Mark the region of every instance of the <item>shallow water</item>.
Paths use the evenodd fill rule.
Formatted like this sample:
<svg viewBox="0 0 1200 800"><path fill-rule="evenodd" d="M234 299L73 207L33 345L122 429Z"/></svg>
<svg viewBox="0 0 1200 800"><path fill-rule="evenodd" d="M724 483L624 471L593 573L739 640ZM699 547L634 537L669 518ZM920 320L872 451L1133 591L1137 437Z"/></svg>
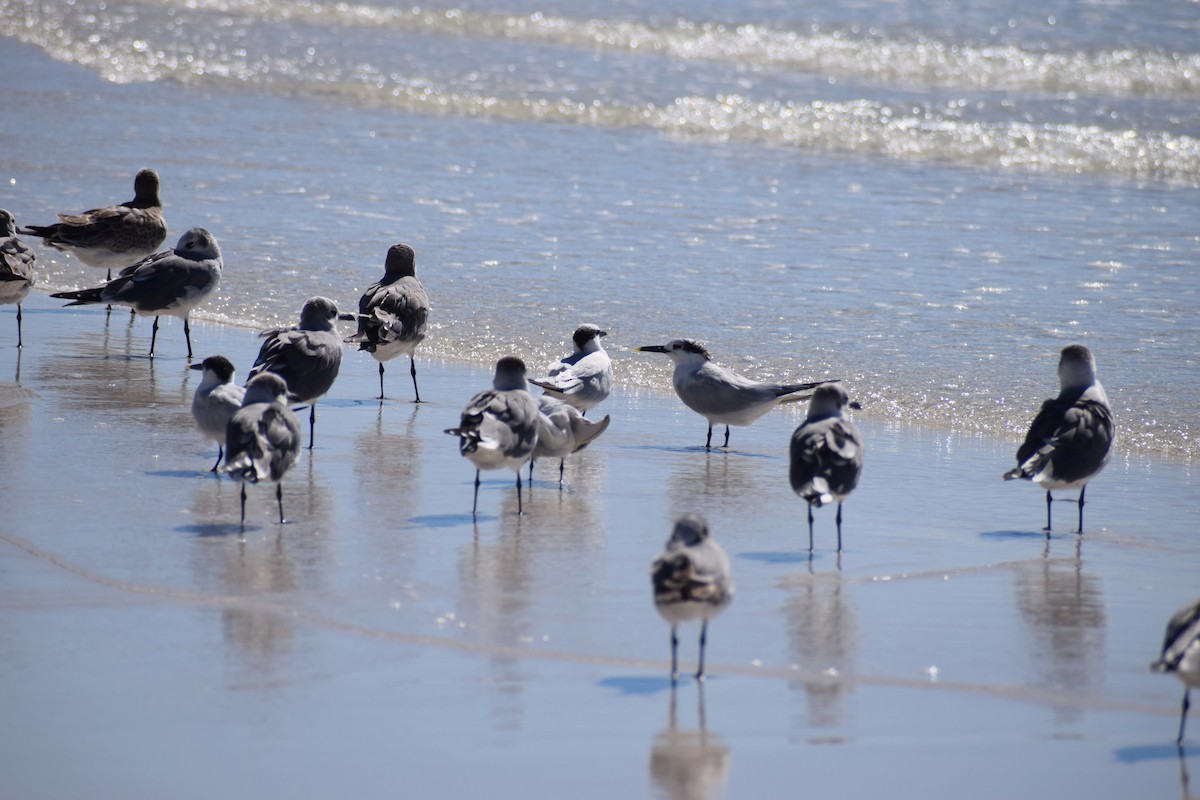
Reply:
<svg viewBox="0 0 1200 800"><path fill-rule="evenodd" d="M133 171L149 164L160 170L171 236L198 223L215 231L228 264L222 290L202 314L258 327L293 319L304 298L320 292L348 305L379 272L388 245L410 241L436 307L429 352L482 365L513 351L537 365L562 355L571 330L585 319L605 326L626 385L662 388L669 374L666 362L619 351L684 335L705 341L720 361L763 378L846 378L871 415L1015 438L1054 386L1056 352L1072 340L1090 345L1117 412L1122 450L1196 456L1198 262L1200 203L1200 86L1194 3L970 5L949 18L937 4L618 4L577 2L548 11L527 3L482 2L450 8L262 0L108 4L2 0L0 64L19 79L4 87L3 204L25 222L125 198ZM41 251L43 283L54 288L91 283L98 277L71 259Z"/></svg>
<svg viewBox="0 0 1200 800"><path fill-rule="evenodd" d="M165 323L153 364L145 358L150 323L95 309L62 309L36 294L25 309L26 352L0 347L0 461L6 468L6 512L0 524L0 688L0 772L14 797L240 797L394 796L399 786L418 796L770 797L794 794L797 784L820 796L895 793L940 797L1176 795L1185 765L1173 747L1182 685L1148 671L1170 612L1196 592L1196 475L1188 464L1136 455L1115 459L1089 489L1085 535L1040 533L1045 508L1039 490L999 480L1012 448L993 437L862 418L868 448L865 480L845 506L845 553L835 555L832 509L817 513L815 554L809 559L803 511L786 483L786 437L799 417L782 409L733 434L730 452L703 451L704 421L663 394L621 387L605 409L615 420L600 441L568 462L561 492L551 464L540 464L520 518L511 473L485 474L477 524L470 517L473 471L445 434L467 397L490 380L486 369L420 358L423 405L412 406L406 370L389 369L387 404L375 403L376 363L350 351L331 396L318 404L317 443L285 479L286 526L277 526L269 487L251 487L245 537L237 529L237 486L206 474L215 453L192 429L188 405L196 374L185 370L181 325ZM652 610L647 566L682 511L702 512L731 558L738 595L709 631L709 683L669 689L667 628ZM192 331L199 352L224 352L244 371L259 343L244 329L199 322ZM696 628L684 627L680 652L686 670L695 660ZM1067 530L1076 508L1068 501L1055 508L1056 529Z"/></svg>

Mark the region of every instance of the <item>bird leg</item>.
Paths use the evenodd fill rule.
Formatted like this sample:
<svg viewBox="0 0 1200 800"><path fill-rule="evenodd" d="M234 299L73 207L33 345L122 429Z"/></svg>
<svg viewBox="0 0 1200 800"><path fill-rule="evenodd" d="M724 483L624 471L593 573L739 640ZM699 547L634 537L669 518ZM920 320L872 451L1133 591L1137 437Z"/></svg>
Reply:
<svg viewBox="0 0 1200 800"><path fill-rule="evenodd" d="M672 625L671 630L671 678L672 686L676 686L679 676L677 665L677 655L678 645L677 626Z"/></svg>
<svg viewBox="0 0 1200 800"><path fill-rule="evenodd" d="M1080 494L1078 500L1078 528L1076 533L1081 534L1083 533L1083 527L1082 523L1083 517L1083 510L1085 503L1084 497L1086 490L1086 484L1081 487Z"/></svg>
<svg viewBox="0 0 1200 800"><path fill-rule="evenodd" d="M384 366L381 361L378 366L379 370L380 390L380 394L377 399L381 400L381 401L385 399L384 392L384 374L385 370Z"/></svg>
<svg viewBox="0 0 1200 800"><path fill-rule="evenodd" d="M813 516L811 503L807 503L807 514L809 538L809 553L813 553Z"/></svg>
<svg viewBox="0 0 1200 800"><path fill-rule="evenodd" d="M477 468L474 484L474 497L472 511L473 519L476 515L478 495L480 484L480 472Z"/></svg>
<svg viewBox="0 0 1200 800"><path fill-rule="evenodd" d="M314 401L310 407L310 443L307 449L312 450L314 446L315 416L315 410L316 402Z"/></svg>
<svg viewBox="0 0 1200 800"><path fill-rule="evenodd" d="M1185 726L1187 716L1190 706L1190 688L1185 688L1181 709L1181 717L1179 730L1177 740L1177 746L1182 750L1184 743Z"/></svg>
<svg viewBox="0 0 1200 800"><path fill-rule="evenodd" d="M240 486L241 521L241 527L244 531L245 519L245 513L246 493L245 484L243 481Z"/></svg>
<svg viewBox="0 0 1200 800"><path fill-rule="evenodd" d="M1053 500L1050 492L1048 489L1046 494L1047 512L1047 524L1044 530L1047 534L1047 538L1052 529L1051 524L1051 505Z"/></svg>
<svg viewBox="0 0 1200 800"><path fill-rule="evenodd" d="M188 316L185 316L183 325L184 327L185 339L187 346L187 358L190 362L193 358L193 352L190 337L190 325Z"/></svg>
<svg viewBox="0 0 1200 800"><path fill-rule="evenodd" d="M711 444L712 426L710 423L708 430L705 446L706 450L711 449Z"/></svg>
<svg viewBox="0 0 1200 800"><path fill-rule="evenodd" d="M218 450L218 457L216 462L213 466L210 471L212 473L216 473L224 455L223 448L219 443Z"/></svg>
<svg viewBox="0 0 1200 800"><path fill-rule="evenodd" d="M282 486L281 482L276 484L276 494L279 513L279 524L285 524L285 521L282 503Z"/></svg>
<svg viewBox="0 0 1200 800"><path fill-rule="evenodd" d="M701 682L705 681L704 662L707 628L707 620L703 620L702 623L699 642L699 654L698 669L695 676L697 681Z"/></svg>
<svg viewBox="0 0 1200 800"><path fill-rule="evenodd" d="M839 501L836 517L837 531L837 552L841 553L842 547L841 523L842 521L842 502Z"/></svg>
<svg viewBox="0 0 1200 800"><path fill-rule="evenodd" d="M519 468L516 472L516 485L518 496L518 514L519 516L523 514L522 498L522 482Z"/></svg>
<svg viewBox="0 0 1200 800"><path fill-rule="evenodd" d="M563 483L564 471L565 459L560 459L560 472L559 487L561 492Z"/></svg>
<svg viewBox="0 0 1200 800"><path fill-rule="evenodd" d="M730 427L726 424L725 429L724 443L723 447L728 449L730 432Z"/></svg>
<svg viewBox="0 0 1200 800"><path fill-rule="evenodd" d="M149 355L150 359L154 357L156 338L159 326L159 320L158 316L155 316L152 328L152 340Z"/></svg>
<svg viewBox="0 0 1200 800"><path fill-rule="evenodd" d="M415 398L414 402L418 404L422 402L419 395L419 391L416 378L417 372L415 365L415 361L411 355L410 357L410 373L413 383Z"/></svg>
<svg viewBox="0 0 1200 800"><path fill-rule="evenodd" d="M531 458L529 464L529 484L532 491L533 481L533 472L535 460Z"/></svg>
<svg viewBox="0 0 1200 800"><path fill-rule="evenodd" d="M17 348L23 348L22 331L22 315L21 304L18 302L16 317L18 329L18 341Z"/></svg>

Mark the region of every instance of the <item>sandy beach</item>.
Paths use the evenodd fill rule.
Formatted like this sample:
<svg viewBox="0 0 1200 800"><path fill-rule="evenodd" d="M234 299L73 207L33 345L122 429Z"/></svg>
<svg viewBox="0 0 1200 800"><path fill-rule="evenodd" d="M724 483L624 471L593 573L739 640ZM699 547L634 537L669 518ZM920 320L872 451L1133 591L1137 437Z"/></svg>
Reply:
<svg viewBox="0 0 1200 800"><path fill-rule="evenodd" d="M1089 490L1084 537L1068 534L1074 504L1055 508L1061 531L1046 540L1040 492L998 479L1013 457L1014 442L898 423L866 409L857 416L868 442L866 474L845 508L845 553L835 556L832 509L817 513L816 552L809 559L803 508L786 483L786 443L803 410L777 410L751 427L734 429L730 451L703 451L704 422L669 394L619 389L602 409L614 422L593 447L568 460L562 490L553 464L540 463L519 518L511 473L484 475L477 522L470 516L472 469L446 434L467 398L491 380L478 366L418 359L423 405L413 405L406 363L391 362L386 403L376 402L376 362L347 348L340 378L319 408L315 443L284 481L288 525L278 526L270 488L251 487L245 534L238 531L238 486L207 474L216 452L193 428L188 405L198 374L187 370L181 324L164 319L155 360L147 360L150 321L96 308L66 309L36 291L25 304L25 350L15 349L14 307L0 307L0 459L6 474L0 532L0 684L3 796L15 798L286 797L736 797L833 796L962 797L1163 796L1186 792L1186 766L1173 745L1182 685L1149 672L1168 615L1196 592L1196 478L1191 465L1118 455ZM651 606L647 569L678 513L701 512L732 559L737 599L710 628L710 682L670 689L668 631ZM243 380L259 344L252 330L201 322L192 325L197 355L226 354ZM694 663L696 629L683 628L681 657Z"/></svg>

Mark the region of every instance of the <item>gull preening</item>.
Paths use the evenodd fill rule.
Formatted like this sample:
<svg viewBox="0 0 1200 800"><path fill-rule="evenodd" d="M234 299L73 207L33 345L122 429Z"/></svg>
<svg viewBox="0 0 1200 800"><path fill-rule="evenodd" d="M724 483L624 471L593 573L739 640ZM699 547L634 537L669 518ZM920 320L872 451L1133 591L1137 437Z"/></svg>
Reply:
<svg viewBox="0 0 1200 800"><path fill-rule="evenodd" d="M175 316L183 319L188 359L193 357L189 320L190 311L206 299L218 286L222 268L221 252L215 238L206 228L194 227L181 236L173 250L164 250L122 270L119 275L101 286L83 290L55 293L50 297L73 300L66 305L103 304L129 306L138 314L155 316L149 357L154 357L159 315Z"/></svg>
<svg viewBox="0 0 1200 800"><path fill-rule="evenodd" d="M1177 610L1168 622L1160 658L1150 665L1150 670L1174 674L1186 685L1181 707L1180 722L1177 739L1177 746L1183 748L1186 720L1190 705L1190 689L1200 687L1200 598Z"/></svg>
<svg viewBox="0 0 1200 800"><path fill-rule="evenodd" d="M218 355L208 357L198 364L192 365L190 369L203 372L201 383L194 392L191 408L193 417L202 436L218 444L218 457L210 472L216 473L224 455L224 447L228 423L234 415L243 405L246 389L234 383L235 367L226 357Z"/></svg>
<svg viewBox="0 0 1200 800"><path fill-rule="evenodd" d="M415 274L415 253L409 245L398 244L391 247L386 255L384 276L365 291L359 302L358 331L344 341L359 344L359 350L368 352L379 362L380 400L384 399L384 362L408 354L416 404L421 402L418 386L414 356L416 348L424 338L430 306L429 297Z"/></svg>
<svg viewBox="0 0 1200 800"><path fill-rule="evenodd" d="M76 215L58 214L58 222L45 226L29 225L20 232L42 238L44 244L64 252L71 252L86 265L108 270L108 279L112 278L112 270L125 268L155 253L166 239L167 229L159 196L159 175L152 169L141 169L134 178L134 198L126 203L88 210Z"/></svg>
<svg viewBox="0 0 1200 800"><path fill-rule="evenodd" d="M532 486L534 462L539 458L560 458L559 485L563 480L565 457L582 449L606 430L612 418L608 415L598 422L588 421L577 408L548 395L537 397L538 415L538 426L537 443L530 460L529 479Z"/></svg>
<svg viewBox="0 0 1200 800"><path fill-rule="evenodd" d="M1075 344L1062 349L1058 370L1060 393L1057 398L1046 400L1031 425L1024 442L1017 452L1017 467L1001 476L1006 480L1020 478L1033 481L1046 490L1047 518L1045 533L1051 532L1051 490L1079 488L1077 533L1083 534L1084 497L1087 483L1101 471L1108 461L1115 432L1113 414L1103 387L1096 378L1096 361L1087 346Z"/></svg>
<svg viewBox="0 0 1200 800"><path fill-rule="evenodd" d="M481 470L508 468L515 471L518 497L518 512L523 514L521 468L532 456L538 440L538 406L528 387L525 364L521 359L509 356L500 359L496 365L492 388L478 393L471 399L462 413L459 427L444 431L459 438L460 453L471 461L476 468L472 514L476 514Z"/></svg>
<svg viewBox="0 0 1200 800"><path fill-rule="evenodd" d="M550 367L546 379L530 379L530 383L540 388L553 397L574 407L584 414L608 398L611 392L613 375L611 359L599 340L608 334L594 324L586 323L576 329L572 338L574 351Z"/></svg>
<svg viewBox="0 0 1200 800"><path fill-rule="evenodd" d="M36 255L30 247L17 237L14 217L6 210L0 208L0 304L15 304L17 308L16 317L18 332L17 348L23 347L21 304L35 283L34 270Z"/></svg>
<svg viewBox="0 0 1200 800"><path fill-rule="evenodd" d="M734 596L734 587L727 555L711 536L704 520L697 515L687 514L677 519L663 552L652 561L651 576L656 610L671 626L671 679L673 684L679 679L677 626L685 622L701 619L698 666L695 676L698 681L705 680L704 664L708 622L722 612Z"/></svg>
<svg viewBox="0 0 1200 800"><path fill-rule="evenodd" d="M287 407L288 386L278 375L267 372L255 376L247 383L243 406L231 417L226 430L226 464L223 470L240 483L241 525L245 524L246 483L256 483L268 480L275 483L280 525L285 523L282 501L282 478L298 459L301 446L301 431L296 415Z"/></svg>
<svg viewBox="0 0 1200 800"><path fill-rule="evenodd" d="M837 552L842 550L842 502L858 485L863 468L864 446L861 432L846 415L849 400L846 391L837 383L819 386L813 393L805 421L793 432L790 443L790 482L794 492L806 501L809 536L809 553L813 551L813 508L837 501Z"/></svg>
<svg viewBox="0 0 1200 800"><path fill-rule="evenodd" d="M674 367L672 382L676 393L686 406L707 419L709 423L705 447L710 449L713 424L725 424L724 448L729 446L729 425L747 426L779 404L806 400L810 395L802 394L832 380L785 385L751 380L713 362L710 354L704 346L690 339L676 339L667 344L636 347L635 351L664 353L671 357Z"/></svg>
<svg viewBox="0 0 1200 800"><path fill-rule="evenodd" d="M263 372L271 372L281 377L286 383L289 397L294 403L310 403L310 440L308 448L312 450L314 441L316 401L328 392L339 373L342 355L342 341L335 331L334 322L340 318L353 319L353 315L340 315L335 302L321 295L307 300L302 308L298 327L264 331L260 335L265 339L249 375L250 379Z"/></svg>

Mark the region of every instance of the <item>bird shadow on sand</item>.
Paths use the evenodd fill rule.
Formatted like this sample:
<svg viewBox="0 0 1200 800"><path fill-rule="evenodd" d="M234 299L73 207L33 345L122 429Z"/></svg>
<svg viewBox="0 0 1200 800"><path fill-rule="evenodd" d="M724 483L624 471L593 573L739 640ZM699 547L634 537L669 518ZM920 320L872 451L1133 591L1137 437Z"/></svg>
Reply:
<svg viewBox="0 0 1200 800"><path fill-rule="evenodd" d="M248 530L252 531L261 526L248 526L244 527L238 523L204 523L202 524L191 524L179 526L173 529L177 532L187 534L200 538L213 538L244 535Z"/></svg>
<svg viewBox="0 0 1200 800"><path fill-rule="evenodd" d="M1038 531L999 530L997 531L982 531L978 535L983 538L1001 540L1012 540L1031 539L1044 540L1048 537L1045 531L1038 530Z"/></svg>
<svg viewBox="0 0 1200 800"><path fill-rule="evenodd" d="M717 447L707 448L698 445L692 446L674 446L643 444L641 445L627 445L622 449L668 453L695 453L769 460L778 460L779 456Z"/></svg>
<svg viewBox="0 0 1200 800"><path fill-rule="evenodd" d="M787 565L804 564L822 560L822 555L805 551L757 551L738 553L734 554L736 558L748 560L770 565Z"/></svg>
<svg viewBox="0 0 1200 800"><path fill-rule="evenodd" d="M474 515L467 514L450 514L418 516L409 518L410 523L422 528L433 529L447 529L459 527L468 527L480 522L488 522L498 520L499 516L492 514L480 514Z"/></svg>
<svg viewBox="0 0 1200 800"><path fill-rule="evenodd" d="M215 475L207 470L202 471L192 470L154 470L152 471L147 471L143 474L152 477L183 478L200 478L213 479Z"/></svg>
<svg viewBox="0 0 1200 800"><path fill-rule="evenodd" d="M1116 761L1123 764L1134 764L1158 761L1174 761L1195 760L1200 757L1200 749L1190 753L1187 748L1181 749L1173 742L1164 742L1157 744L1132 745L1115 749L1112 754Z"/></svg>
<svg viewBox="0 0 1200 800"><path fill-rule="evenodd" d="M598 681L597 685L604 688L613 689L623 695L630 696L648 696L668 691L673 687L669 676L644 676L621 676L606 678Z"/></svg>

